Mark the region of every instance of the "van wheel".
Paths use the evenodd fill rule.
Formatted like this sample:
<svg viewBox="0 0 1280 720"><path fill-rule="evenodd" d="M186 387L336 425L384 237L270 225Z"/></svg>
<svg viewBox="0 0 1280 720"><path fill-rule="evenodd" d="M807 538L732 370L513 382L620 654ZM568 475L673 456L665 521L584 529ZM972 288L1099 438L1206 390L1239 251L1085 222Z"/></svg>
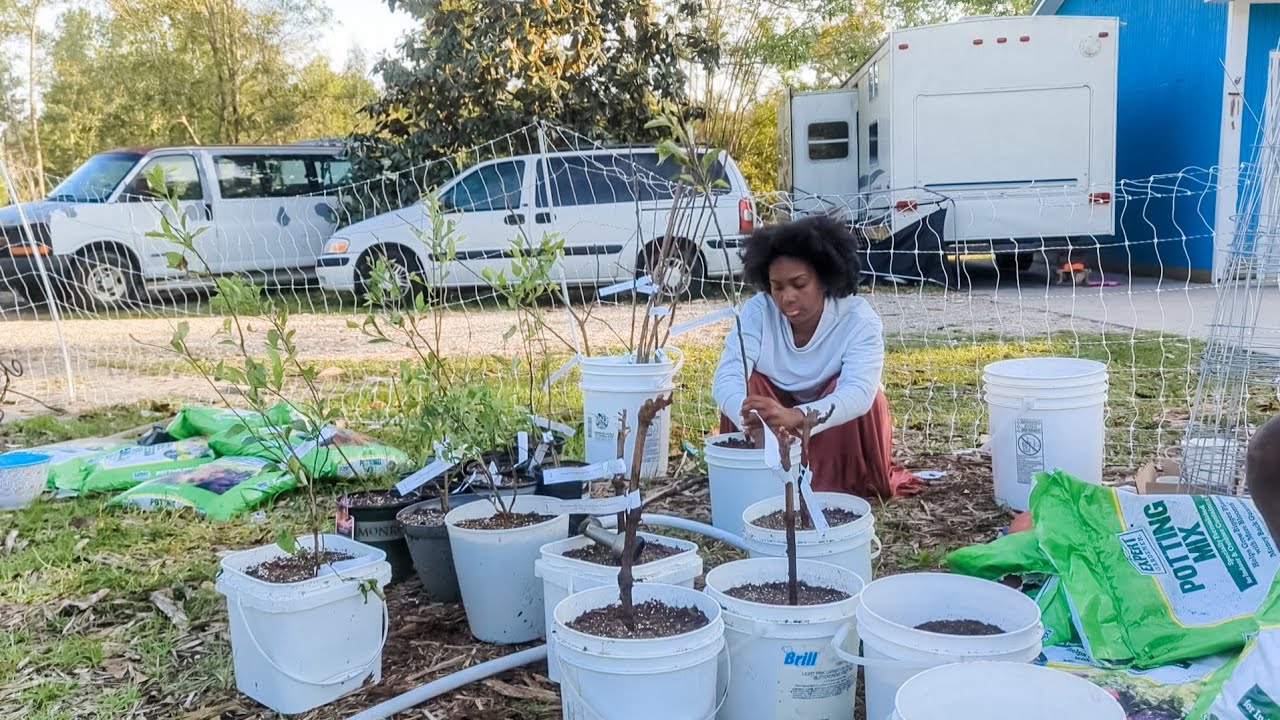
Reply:
<svg viewBox="0 0 1280 720"><path fill-rule="evenodd" d="M356 272L357 294L362 301L372 301L380 304L395 305L407 305L412 303L417 294L426 290L421 278L422 271L417 260L398 249L374 248L360 257ZM385 261L386 270L385 287L376 288L375 270L379 263Z"/></svg>
<svg viewBox="0 0 1280 720"><path fill-rule="evenodd" d="M141 286L141 277L131 261L116 251L97 249L80 256L76 264L75 285L70 292L71 296L86 309L122 309L138 299Z"/></svg>
<svg viewBox="0 0 1280 720"><path fill-rule="evenodd" d="M645 249L640 266L644 273L652 277L662 290L662 294L671 297L702 298L706 279L706 271L705 262L701 254L693 244L686 241L678 241L678 247L670 255L661 268L657 267L661 248L661 239L649 244Z"/></svg>
<svg viewBox="0 0 1280 720"><path fill-rule="evenodd" d="M1036 253L1032 251L1024 251L1022 252L1012 252L1000 253L996 255L996 266L1002 272L1025 272L1030 269L1034 261Z"/></svg>

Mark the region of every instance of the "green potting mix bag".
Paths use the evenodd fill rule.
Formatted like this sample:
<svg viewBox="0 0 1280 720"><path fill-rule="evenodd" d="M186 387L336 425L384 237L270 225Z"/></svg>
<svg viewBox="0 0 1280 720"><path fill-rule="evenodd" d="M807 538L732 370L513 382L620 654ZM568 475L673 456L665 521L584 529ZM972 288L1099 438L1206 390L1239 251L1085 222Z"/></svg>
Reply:
<svg viewBox="0 0 1280 720"><path fill-rule="evenodd" d="M1221 653L1190 661L1185 661L1146 670L1096 667L1085 648L1076 643L1045 648L1035 663L1083 677L1102 688L1116 698L1130 720L1180 720L1186 717L1213 673L1223 667L1231 658L1231 653Z"/></svg>
<svg viewBox="0 0 1280 720"><path fill-rule="evenodd" d="M951 571L994 581L1010 576L1022 577L1027 592L1040 605L1045 633L1042 643L1047 646L1070 642L1076 638L1070 608L1062 585L1054 567L1040 547L1038 539L1029 530L1003 536L989 543L962 548L947 554L945 561Z"/></svg>
<svg viewBox="0 0 1280 720"><path fill-rule="evenodd" d="M1041 645L1047 647L1078 642L1070 606L1066 593L1065 587L1058 576L1052 576L1031 593L1041 611L1041 620L1045 630Z"/></svg>
<svg viewBox="0 0 1280 720"><path fill-rule="evenodd" d="M210 437L210 446L220 455L252 456L283 463L291 453L296 455L313 476L323 478L335 477L346 479L381 474L394 474L408 468L409 459L406 453L354 431L330 426L323 428L318 437L305 434L288 427L250 428L239 426Z"/></svg>
<svg viewBox="0 0 1280 720"><path fill-rule="evenodd" d="M1249 641L1241 653L1213 675L1207 682L1189 717L1195 720L1280 720L1280 581L1276 581L1256 617L1259 630Z"/></svg>
<svg viewBox="0 0 1280 720"><path fill-rule="evenodd" d="M251 457L222 457L195 468L174 472L131 488L112 500L110 505L131 506L146 508L193 508L199 514L218 520L224 520L243 512L296 485L295 479L270 460Z"/></svg>
<svg viewBox="0 0 1280 720"><path fill-rule="evenodd" d="M77 494L87 472L87 463L94 458L108 452L117 450L127 445L116 441L88 438L31 448L30 451L46 455L51 458L48 475L48 487L62 491L63 496Z"/></svg>
<svg viewBox="0 0 1280 720"><path fill-rule="evenodd" d="M1155 667L1239 648L1258 625L1254 615L1271 586L1279 561L1276 547L1250 500L1224 496L1142 495L1084 483L1062 472L1037 474L1031 500L1035 536L1061 576L1079 635L1092 658L1102 663Z"/></svg>
<svg viewBox="0 0 1280 720"><path fill-rule="evenodd" d="M252 410L219 408L204 406L188 406L181 409L167 427L166 432L175 439L183 439L200 436L211 436L239 426L259 427L269 425L285 425L295 420L295 414L287 403L279 403L267 409L265 416Z"/></svg>
<svg viewBox="0 0 1280 720"><path fill-rule="evenodd" d="M208 463L213 459L214 455L206 440L197 438L146 446L131 445L88 457L84 462L84 473L78 477L69 473L57 487L61 490L77 493L84 493L121 490L167 474Z"/></svg>

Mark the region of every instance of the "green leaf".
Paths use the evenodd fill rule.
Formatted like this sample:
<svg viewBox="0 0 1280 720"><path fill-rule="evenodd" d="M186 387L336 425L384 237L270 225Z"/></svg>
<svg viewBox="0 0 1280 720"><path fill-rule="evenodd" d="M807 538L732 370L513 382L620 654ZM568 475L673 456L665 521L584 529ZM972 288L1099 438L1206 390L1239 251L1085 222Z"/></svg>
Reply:
<svg viewBox="0 0 1280 720"><path fill-rule="evenodd" d="M295 536L288 528L283 528L277 532L275 541L277 546L285 552L291 555L296 555L300 553L302 549Z"/></svg>

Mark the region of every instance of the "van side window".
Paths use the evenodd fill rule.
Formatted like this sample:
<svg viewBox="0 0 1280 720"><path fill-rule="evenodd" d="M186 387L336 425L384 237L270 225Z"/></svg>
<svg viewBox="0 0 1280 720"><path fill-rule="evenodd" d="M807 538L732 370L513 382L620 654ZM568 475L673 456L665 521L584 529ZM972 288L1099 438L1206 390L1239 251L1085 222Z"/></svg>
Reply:
<svg viewBox="0 0 1280 720"><path fill-rule="evenodd" d="M632 155L629 159L638 167L639 181L639 195L641 200L672 200L675 187L684 171L675 159L667 158L660 163L656 151ZM714 194L723 194L729 192L727 171L722 160L718 159L710 165L707 175Z"/></svg>
<svg viewBox="0 0 1280 720"><path fill-rule="evenodd" d="M808 155L810 160L831 160L844 159L849 156L849 123L842 121L837 122L822 122L809 124L807 129L808 141Z"/></svg>
<svg viewBox="0 0 1280 720"><path fill-rule="evenodd" d="M314 161L316 169L316 175L323 190L328 191L335 190L347 184L351 169L351 164L350 160L332 158L316 157Z"/></svg>
<svg viewBox="0 0 1280 720"><path fill-rule="evenodd" d="M334 187L326 184L321 171L328 164L336 165L338 161L316 156L260 155L227 155L214 157L220 193L223 199L238 199L280 197L293 197L320 192ZM349 162L341 161L346 167L341 169L343 180L349 172Z"/></svg>
<svg viewBox="0 0 1280 720"><path fill-rule="evenodd" d="M511 161L493 164L469 171L458 182L443 193L440 199L446 211L457 210L465 212L477 212L516 209L520 206L524 171L524 161Z"/></svg>
<svg viewBox="0 0 1280 720"><path fill-rule="evenodd" d="M566 207L582 205L633 202L634 198L632 187L636 172L623 158L613 154L601 154L589 156L548 157L545 164L547 173L543 172L543 163L539 162L538 182L536 201L537 207L546 207L546 190L549 185L555 207Z"/></svg>
<svg viewBox="0 0 1280 720"><path fill-rule="evenodd" d="M204 194L194 157L187 155L176 155L156 158L146 163L123 192L126 200L151 199L157 196L150 190L147 176L157 167L161 167L164 176L166 193L180 201L203 200Z"/></svg>

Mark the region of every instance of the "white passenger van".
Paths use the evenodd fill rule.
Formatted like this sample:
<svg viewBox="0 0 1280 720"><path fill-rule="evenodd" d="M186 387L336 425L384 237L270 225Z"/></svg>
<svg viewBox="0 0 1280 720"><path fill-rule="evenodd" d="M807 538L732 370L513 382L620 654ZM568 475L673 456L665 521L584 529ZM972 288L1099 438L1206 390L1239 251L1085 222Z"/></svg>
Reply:
<svg viewBox="0 0 1280 720"><path fill-rule="evenodd" d="M146 176L156 168L162 170L168 192L177 198L189 231L199 231L194 244L206 267L195 257L187 258L188 267L216 274L238 273L269 284L301 283L313 278L317 255L334 230L338 219L336 189L346 181L351 166L340 147L302 144L286 146L205 146L117 149L93 156L53 189L47 198L22 205L23 219L15 206L0 208L0 290L7 286L30 298L44 295L35 256L39 255L58 295L74 303L99 308L120 306L157 291L179 291L207 284L207 280L170 267L165 254L179 250L170 240L148 235L160 229L160 214L172 215L172 209L151 191ZM24 232L23 218L32 231Z"/></svg>
<svg viewBox="0 0 1280 720"><path fill-rule="evenodd" d="M385 213L340 229L326 246L316 271L324 288L363 293L375 261L384 257L402 286L413 273L448 286L484 286L484 272L509 268L512 239L520 238L534 244L547 233L557 234L565 244L560 266L568 283L578 285L609 283L653 272L660 242L665 236L680 168L672 159L661 160L652 145L552 152L502 158L474 165L441 186L435 194L447 219L455 223L456 255L447 263L434 256L423 241L431 225L422 203ZM755 205L745 179L733 159L723 152L709 167L715 185L712 202L701 196L691 210L679 213L673 234L680 248L662 276L672 291L696 292L706 278L729 278L740 272L739 243L755 227Z"/></svg>

